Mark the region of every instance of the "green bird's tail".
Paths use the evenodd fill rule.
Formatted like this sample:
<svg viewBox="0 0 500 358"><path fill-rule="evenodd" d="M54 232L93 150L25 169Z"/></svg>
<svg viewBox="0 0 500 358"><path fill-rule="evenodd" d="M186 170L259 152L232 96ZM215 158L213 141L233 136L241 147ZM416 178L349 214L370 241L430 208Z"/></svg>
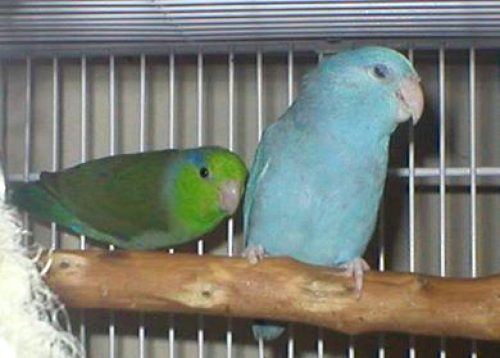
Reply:
<svg viewBox="0 0 500 358"><path fill-rule="evenodd" d="M51 222L55 222L58 224L71 228L76 228L82 224L74 219L72 215L68 212L66 208L38 182L32 182L30 183L24 183L19 185L15 182L10 193L9 202L13 205L40 219Z"/></svg>
<svg viewBox="0 0 500 358"><path fill-rule="evenodd" d="M27 212L38 219L49 222L53 222L77 234L82 235L89 236L102 243L112 244L121 247L126 247L119 239L94 229L79 219L70 211L52 194L47 190L41 182L31 182L27 183L11 183L10 188L8 202L18 208Z"/></svg>

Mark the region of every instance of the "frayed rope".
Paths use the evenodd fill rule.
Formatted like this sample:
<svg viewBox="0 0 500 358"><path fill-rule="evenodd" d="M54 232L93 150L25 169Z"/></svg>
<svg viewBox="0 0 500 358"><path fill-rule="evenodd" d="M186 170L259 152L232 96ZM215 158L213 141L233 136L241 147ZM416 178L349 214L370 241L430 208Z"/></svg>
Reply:
<svg viewBox="0 0 500 358"><path fill-rule="evenodd" d="M32 244L27 247L22 244L23 238L27 233L22 229L14 211L0 200L0 357L33 358L77 358L84 357L84 351L81 344L71 333L70 321L66 309L56 296L48 287L42 278L49 271L52 261L51 257L52 251L48 252L48 261L41 260L43 250L38 244Z"/></svg>

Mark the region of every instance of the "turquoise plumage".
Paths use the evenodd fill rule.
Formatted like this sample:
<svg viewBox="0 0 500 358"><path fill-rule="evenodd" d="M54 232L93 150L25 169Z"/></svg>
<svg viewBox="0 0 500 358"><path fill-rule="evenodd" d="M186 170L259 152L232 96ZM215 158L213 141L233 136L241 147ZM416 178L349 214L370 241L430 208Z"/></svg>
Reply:
<svg viewBox="0 0 500 358"><path fill-rule="evenodd" d="M358 296L361 292L363 271L369 268L361 258L373 232L387 171L389 137L398 124L411 117L416 121L423 111L423 97L417 74L409 61L398 52L383 47L366 47L340 53L324 59L316 70L307 76L297 99L278 121L267 128L258 147L247 186L244 207L244 223L247 248L246 253L251 260L261 259L263 254L273 256L289 256L306 263L345 268L348 275L355 277ZM264 323L253 327L256 338L273 339L282 332L282 328Z"/></svg>

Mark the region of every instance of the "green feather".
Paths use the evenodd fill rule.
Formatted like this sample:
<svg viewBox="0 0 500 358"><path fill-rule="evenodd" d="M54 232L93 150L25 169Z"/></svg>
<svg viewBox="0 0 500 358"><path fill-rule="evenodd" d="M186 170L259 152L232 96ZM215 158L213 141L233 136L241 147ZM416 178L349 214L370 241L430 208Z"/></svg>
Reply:
<svg viewBox="0 0 500 358"><path fill-rule="evenodd" d="M237 180L243 189L247 173L245 166L235 154L218 147L204 147L187 150L168 150L119 155L95 160L55 173L42 173L39 181L26 184L13 191L11 202L44 221L52 221L78 234L85 235L103 243L112 244L122 248L147 249L176 246L192 240L214 229L228 214L220 209L218 204L220 184L228 180ZM200 166L210 167L211 179L207 180L200 178Z"/></svg>

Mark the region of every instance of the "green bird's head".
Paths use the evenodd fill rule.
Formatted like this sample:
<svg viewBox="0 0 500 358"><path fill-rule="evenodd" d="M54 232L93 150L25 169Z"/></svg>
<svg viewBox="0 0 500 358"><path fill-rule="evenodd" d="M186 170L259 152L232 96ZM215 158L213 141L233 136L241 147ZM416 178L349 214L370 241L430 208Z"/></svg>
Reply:
<svg viewBox="0 0 500 358"><path fill-rule="evenodd" d="M178 163L174 189L174 217L178 224L186 231L185 235L193 238L204 234L213 229L221 220L232 215L238 208L243 192L248 172L242 160L235 154L224 148L212 146L183 150Z"/></svg>

